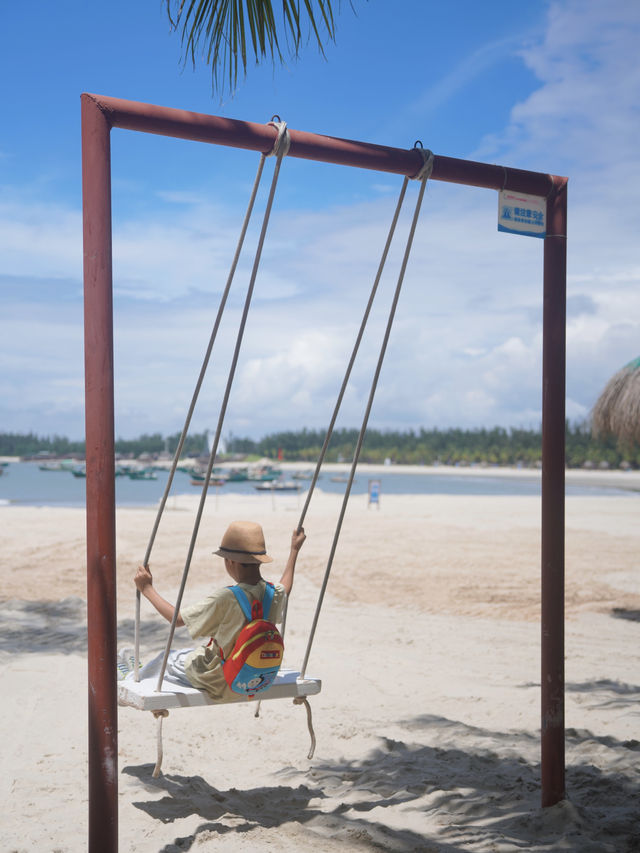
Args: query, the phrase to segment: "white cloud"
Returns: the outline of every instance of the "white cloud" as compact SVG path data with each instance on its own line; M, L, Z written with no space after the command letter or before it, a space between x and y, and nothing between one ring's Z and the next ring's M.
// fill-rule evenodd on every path
M78 237L81 232L81 212L60 205L14 199L0 200L0 275L51 277L70 277L81 279L82 263L82 251Z
M520 37L509 36L509 37L492 41L484 44L468 56L449 73L432 84L413 105L413 110L423 116L433 114L472 81L476 79L483 71L500 62L507 56L513 55L520 43Z
M637 354L640 335L640 256L636 197L640 174L636 149L640 79L635 58L640 7L629 3L569 2L551 5L546 34L523 53L523 60L541 82L533 94L514 107L510 125L484 142L477 158L569 174L568 416L587 414L608 376ZM539 425L541 401L542 241L497 234L495 193L435 183L428 189L370 424L381 427ZM259 436L279 428L320 427L328 422L384 242L400 182L372 176L370 202L313 210L275 206L229 408L228 430ZM149 430L174 431L181 428L237 241L243 211L212 203L193 190L162 190L155 210L114 222L114 252L118 434L129 435ZM60 206L14 200L0 204L1 314L3 325L0 390L10 422L24 428L76 432L82 411L81 228L80 212ZM257 211L193 427L214 427L250 270L260 215ZM344 403L343 424L355 427L362 417L402 249L395 247ZM438 84L441 98L458 86L475 63L493 61L494 49L471 58L459 74ZM296 181L313 180L313 164L295 169ZM408 222L404 214L399 231L400 243ZM64 428L66 410L74 426Z
M640 180L640 160L637 155L637 131L639 126L640 68L635 58L640 34L640 6L620 0L605 4L592 0L551 4L545 38L522 52L524 61L542 83L531 96L514 107L511 122L505 133L488 139L476 155L538 169L548 169L569 175L568 293L570 310L576 299L593 307L589 317L572 318L569 310L568 337L568 411L588 413L607 377L637 352L640 335L640 252L637 238L640 222L636 201Z
M564 168L570 177L587 175L596 189L633 164L636 178L638 174L637 152L638 96L640 89L640 68L635 58L640 30L640 5L622 0L614 0L605 4L597 0L569 0L551 4L545 36L521 51L523 61L542 83L531 95L513 108L510 125L505 132L485 141L484 153L510 154L518 164L537 169L555 168L556 172Z

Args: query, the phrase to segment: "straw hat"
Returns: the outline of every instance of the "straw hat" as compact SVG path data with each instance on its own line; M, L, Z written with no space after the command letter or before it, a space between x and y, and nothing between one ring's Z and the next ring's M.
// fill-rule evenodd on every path
M217 555L239 563L262 563L271 562L273 558L267 555L262 527L257 523L245 521L235 521L230 524L223 537L219 549L213 552Z

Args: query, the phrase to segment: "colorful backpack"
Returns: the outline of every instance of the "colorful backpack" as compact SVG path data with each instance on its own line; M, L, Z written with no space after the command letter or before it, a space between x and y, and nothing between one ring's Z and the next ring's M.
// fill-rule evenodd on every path
M282 662L284 646L283 639L276 625L268 620L270 610L274 595L274 587L272 583L267 582L263 602L255 601L251 605L245 592L238 585L230 587L248 622L238 636L231 654L223 662L223 672L225 679L231 690L250 698L258 692L267 689L276 677Z

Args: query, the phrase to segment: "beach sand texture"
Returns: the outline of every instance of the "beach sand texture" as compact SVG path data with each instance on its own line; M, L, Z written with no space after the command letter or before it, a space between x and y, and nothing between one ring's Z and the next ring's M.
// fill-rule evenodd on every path
M307 671L323 679L322 694L311 699L317 742L315 758L307 760L309 740L304 709L285 701L263 703L258 720L251 705L173 711L165 722L163 776L152 780L156 733L152 715L123 707L119 713L119 767L120 849L124 851L235 850L320 851L570 851L626 853L640 850L640 502L637 496L567 498L566 592L566 700L568 801L540 810L539 736L540 700L540 500L532 497L382 496L379 509L367 507L366 497L354 497L348 509ZM87 848L85 535L82 509L2 506L1 603L2 704L2 851L81 851ZM212 554L228 521L245 517L261 521L279 572L302 504L297 495L247 496L221 495L208 501L184 599L185 603L226 582L221 561ZM286 663L301 665L340 505L338 496L316 493L305 523L308 539L301 554L287 624ZM145 550L155 510L128 508L117 513L119 642L132 644L135 595L131 577ZM170 498L150 562L158 588L169 600L176 596L190 538L197 497ZM163 648L168 626L143 602L142 659ZM178 632L174 645L188 645L184 630Z

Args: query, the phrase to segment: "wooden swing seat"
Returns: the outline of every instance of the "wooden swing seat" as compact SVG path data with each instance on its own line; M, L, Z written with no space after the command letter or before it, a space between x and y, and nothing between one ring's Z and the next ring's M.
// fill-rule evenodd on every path
M142 679L138 682L128 679L118 682L118 705L146 711L167 710L177 708L227 704L284 698L297 698L318 694L321 689L321 680L310 676L300 677L300 671L281 669L276 677L273 685L268 689L250 698L237 694L231 699L222 702L212 699L204 692L196 688L178 685L164 680L161 691L157 692L157 678Z

